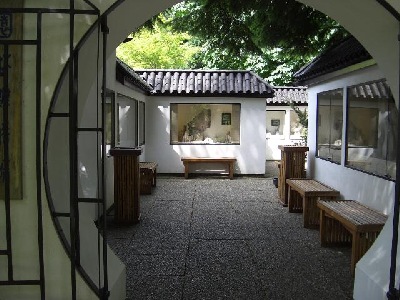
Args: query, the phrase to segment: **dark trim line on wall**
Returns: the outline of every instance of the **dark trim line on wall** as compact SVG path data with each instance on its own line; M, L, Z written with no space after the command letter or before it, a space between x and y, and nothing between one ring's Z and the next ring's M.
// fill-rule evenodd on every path
M379 4L387 10L396 20L400 22L400 13L390 4L385 0L376 0Z

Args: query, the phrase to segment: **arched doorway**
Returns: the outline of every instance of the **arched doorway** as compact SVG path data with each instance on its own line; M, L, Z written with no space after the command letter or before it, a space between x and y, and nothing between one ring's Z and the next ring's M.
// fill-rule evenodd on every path
M386 1L362 0L346 0L333 1L303 0L302 3L309 5L323 12L338 21L355 36L359 39L376 60L385 74L393 90L397 103L399 99L399 61L397 36L398 32L398 20L380 4ZM154 0L148 1L133 0L129 1L99 1L82 1L86 3L92 3L98 6L102 14L107 14L107 24L109 29L107 49L105 58L112 59L115 47L133 30L152 16L180 1L175 0L161 1ZM48 22L43 24L43 29L47 34L44 40L47 58L43 63L44 76L43 81L43 103L41 110L44 116L50 111L50 100L54 94L54 99L63 104L68 103L58 99L68 98L68 80L60 79L59 88L55 88L57 79L61 76L63 66L68 59L68 34L65 26L69 24L67 17L56 16L61 19L65 18L64 23L57 27L53 27L54 23ZM90 108L99 90L97 85L96 60L80 59L76 66L79 70L79 107L82 114L78 115L82 126L94 116ZM84 43L80 44L80 57L92 57L99 47L97 40L97 31L93 30L86 37ZM84 33L88 32L93 19L77 18L75 42L80 40ZM54 132L48 144L55 145L65 143L65 137L68 133L64 129L68 125L64 124ZM44 166L60 170L51 163L69 164L69 156L67 152L63 158L59 156ZM90 173L89 165L95 168L97 162L91 162L90 152L86 152L86 156L80 157L86 172ZM46 238L55 244L54 231L51 223L46 223ZM51 212L46 208L43 213L46 219L51 219ZM399 3L390 0L396 12L400 10ZM66 258L64 253L59 253L60 260L65 264ZM42 137L45 137L45 125L41 124ZM27 5L38 6L34 1L26 1ZM44 248L51 249L51 245L48 241ZM54 285L54 289L62 285L62 281ZM89 220L86 227L94 227ZM87 187L97 186L92 181ZM42 4L47 8L52 8L50 4ZM28 138L23 138L26 143L30 142ZM60 277L67 281L69 276ZM92 215L93 211L87 211L88 215ZM81 191L85 191L85 186L81 187ZM47 278L51 277L51 273L47 273ZM56 182L62 187L63 182ZM32 112L29 116L35 116ZM63 77L68 73L64 72ZM89 162L87 166L84 162Z

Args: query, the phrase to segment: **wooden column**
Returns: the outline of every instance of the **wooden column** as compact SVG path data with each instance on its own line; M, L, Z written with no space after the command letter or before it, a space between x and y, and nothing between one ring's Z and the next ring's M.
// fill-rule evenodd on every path
M139 161L138 157L141 153L142 150L137 148L115 148L110 150L110 154L114 157L114 193L115 215L115 222L119 224L125 224L125 225L137 223L140 219L140 182Z
M277 147L281 150L281 161L279 170L278 189L278 193L279 199L283 206L288 206L288 186L285 179L296 178L305 178L306 176L304 166L305 168L305 161L306 153L309 149L308 147L300 146L281 145ZM290 195L294 197L298 197L298 195Z

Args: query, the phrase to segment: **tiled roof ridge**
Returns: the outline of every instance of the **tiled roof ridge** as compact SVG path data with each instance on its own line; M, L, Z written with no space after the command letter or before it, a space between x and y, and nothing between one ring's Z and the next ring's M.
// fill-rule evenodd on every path
M300 86L273 86L274 89L307 89L307 86L302 86L298 85Z
M194 72L211 73L213 72L220 73L224 73L228 72L233 73L251 73L254 75L260 77L252 70L236 70L222 69L224 70L216 69L163 69L143 68L132 68L133 71L138 72L183 72L187 73Z
M308 102L307 86L273 86L275 93L273 97L267 99L267 105L286 105L289 103L293 103L299 105L306 105Z
M250 70L213 70L195 69L191 70L179 69L132 69L145 80L147 84L153 87L152 95L181 95L204 96L242 96L262 98L272 97L274 93L272 86L265 80Z

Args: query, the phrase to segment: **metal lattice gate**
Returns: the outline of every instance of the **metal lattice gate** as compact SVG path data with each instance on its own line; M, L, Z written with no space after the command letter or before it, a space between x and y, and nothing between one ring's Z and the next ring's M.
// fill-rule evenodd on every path
M56 119L64 119L68 121L69 136L70 200L69 211L59 211L49 203L54 223L65 248L69 254L71 263L71 299L77 299L76 272L79 271L88 284L100 299L107 299L109 295L108 286L106 222L98 222L98 244L99 268L98 285L85 272L80 263L80 240L79 203L90 203L97 206L98 216L105 216L104 167L105 148L104 135L105 94L97 99L102 108L97 116L98 122L96 128L78 128L78 121L79 51L84 39L74 47L74 38L76 15L96 17L88 33L98 30L98 45L103 41L103 60L104 66L108 31L105 18L100 23L100 11L88 0L81 0L88 9L76 9L74 0L70 0L69 8L61 9L39 8L24 8L21 0L12 0L0 5L0 55L0 199L4 199L4 209L0 209L0 219L5 220L5 247L0 246L0 256L7 260L7 280L0 280L0 286L38 286L41 299L46 299L43 245L42 194L43 167L42 152L46 153L47 149L42 149L43 140L47 138L41 135L42 105L42 58L43 16L53 14L63 15L69 18L69 50L70 56L63 73L68 73L68 87L69 93L68 110L64 112L50 113L47 122ZM13 249L13 209L14 199L22 199L21 162L21 124L22 94L22 52L31 54L31 61L35 63L34 88L34 96L30 95L29 100L35 108L35 126L31 126L34 135L36 191L37 239L38 254L32 260L36 261L39 269L37 279L16 279L15 272L16 261L13 255L17 249ZM83 132L96 134L98 142L97 148L103 151L100 156L96 153L98 160L98 198L80 198L78 194L78 135ZM29 29L36 33L24 38L24 17L30 20L34 19L35 29ZM68 240L60 229L59 222L60 218L67 218L69 222L70 236ZM104 67L103 80L103 91L106 85L106 71ZM66 76L62 76L56 88L56 95L59 88ZM99 32L103 33L102 39Z

